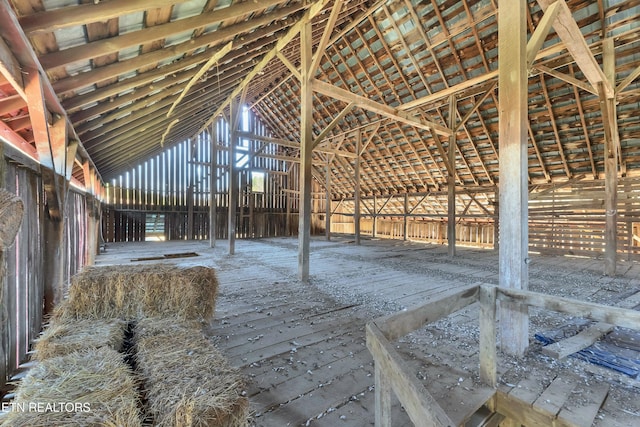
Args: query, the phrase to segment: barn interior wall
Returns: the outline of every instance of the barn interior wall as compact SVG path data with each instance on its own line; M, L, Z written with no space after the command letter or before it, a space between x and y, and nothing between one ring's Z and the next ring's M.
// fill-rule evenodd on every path
M152 230L151 221L161 215L164 219L162 240L182 240L187 239L208 240L210 235L211 174L212 156L216 158L217 184L215 189L216 223L216 239L226 239L228 235L227 223L229 200L229 125L223 120L219 120L209 129L196 137L173 146L108 183L102 218L102 238L108 242L145 241ZM239 171L238 201L236 227L238 238L255 238L293 235L297 233L299 205L299 163L283 156L282 147L272 143L262 142L258 138L270 136L269 131L247 111L241 125L245 135L254 135L256 139L241 137L236 148L236 167ZM312 234L324 233L324 206L321 202L323 188L318 183L314 183ZM252 177L258 174L263 185L259 188Z
M44 194L41 176L36 171L13 161L5 163L5 189L21 198L25 207L21 226L13 244L3 252L3 267L0 271L0 308L0 389L4 388L5 384L17 371L21 363L27 360L31 344L41 331L44 312L44 291L46 278L43 273L45 259L44 255L47 245L43 238ZM86 196L71 189L66 198L63 239L64 251L60 260L64 274L64 288L56 290L56 294L63 295L71 277L87 263L87 223Z
M604 252L605 244L604 238L606 215L604 200L605 193L603 180L576 180L562 183L535 186L530 192L529 205L529 249L535 253L586 256L600 256ZM618 220L617 225L618 251L620 259L637 259L640 253L640 178L636 177L619 178L617 209ZM447 218L444 212L440 215L416 213L438 204L437 196L427 196L411 207L413 213L407 214L407 232L406 239L441 244L447 244ZM456 229L456 243L465 246L492 248L494 244L494 215L465 214L457 218ZM404 223L405 219L400 203L385 203L384 211L375 216L375 238L405 239ZM331 233L354 234L353 208L349 202L334 201L331 208L336 212L332 216ZM373 215L369 212L362 212L360 231L363 235L373 236ZM494 207L487 205L487 210L492 211ZM396 196L395 199L401 200L403 196ZM495 199L493 195L487 200Z

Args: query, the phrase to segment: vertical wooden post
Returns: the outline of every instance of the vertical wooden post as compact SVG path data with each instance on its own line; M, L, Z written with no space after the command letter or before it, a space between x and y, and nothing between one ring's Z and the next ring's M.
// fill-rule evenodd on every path
M501 238L499 252L500 286L509 288L528 289L528 192L527 125L527 76L526 53L527 32L526 28L527 1L518 0L505 7L499 8L499 152L500 208L509 214L500 216L500 230ZM509 303L501 305L500 320L501 347L506 353L514 355L523 355L528 345L528 311L526 305Z
M194 209L195 199L194 195L195 179L192 173L189 179L187 194L187 240L193 240L194 236ZM196 156L195 152L197 145L195 138L189 140L190 152L188 159L187 170L192 171L194 170L194 161L196 160Z
M210 210L209 214L210 226L210 247L214 248L216 243L217 217L217 169L218 129L219 117L216 117L211 124L210 139L211 148L210 171L210 191L209 200Z
M231 100L230 109L230 117L229 130L230 134L229 145L229 195L228 218L228 230L229 254L232 255L235 253L236 227L236 216L238 201L238 175L236 165L237 126L239 122L240 108L239 101L235 98Z
M602 84L599 85L600 103L603 120L605 143L605 217L605 275L614 277L616 273L617 249L617 217L618 156L619 136L617 129L617 118L615 102L615 98L607 98ZM603 45L603 63L605 76L615 87L615 55L613 38L605 38Z
M326 175L326 198L325 203L326 209L325 207L326 212L325 219L325 232L326 240L329 241L331 237L331 213L332 208L331 203L331 185L330 166L330 162L327 158Z
M65 268L63 260L65 251L64 242L64 214L65 198L67 187L67 183L63 176L57 174L52 170L45 168L41 168L43 179L45 186L53 186L58 195L58 199L57 203L61 210L52 215L48 205L44 206L44 212L42 213L43 223L43 277L46 277L44 289L44 314L50 314L57 303L61 301L63 296L64 278L64 272ZM56 214L61 214L61 217Z
M494 197L495 201L494 210L494 214L495 218L494 218L493 241L493 247L494 251L498 251L499 249L500 232L499 229L500 207L499 200L500 195L499 188L497 184Z
M409 210L408 205L408 193L404 193L404 204L403 225L403 239L405 242L408 238L408 214Z
M360 245L360 221L361 217L360 212L360 158L359 154L361 150L362 140L362 134L359 129L356 134L356 155L354 172L355 176L355 187L354 194L355 198L354 205L354 220L355 242L356 245Z
M375 363L374 371L375 375L375 427L391 427L391 396L392 390L390 382L380 367L378 363Z
M453 258L456 254L456 218L455 205L456 201L455 186L455 173L456 163L455 158L456 144L456 133L452 130L455 128L456 114L456 103L455 95L451 95L449 102L449 126L453 134L449 137L448 158L448 200L447 204L448 216L447 231L448 255Z
M377 199L375 193L373 196L373 209L372 230L372 238L376 238L377 218Z
M291 194L290 190L292 190L291 186L292 180L291 175L294 167L294 163L291 163L287 171L287 175L284 177L285 183L285 193L284 191L286 208L285 225L285 236L291 236L291 217L292 205Z
M301 66L301 119L300 184L299 227L298 277L301 281L307 282L309 278L309 264L311 221L311 193L312 171L312 155L313 135L312 130L313 120L312 113L313 106L311 81L313 77L312 62L312 23L308 21L303 24L300 32Z
M9 350L5 341L6 332L9 327L8 322L4 321L0 323L0 388L4 389L8 374L7 369L7 358ZM9 318L8 302L6 301L5 284L6 261L5 252L1 247L0 249L0 315L3 320ZM4 141L0 141L0 188L5 188L6 182L6 163L4 153Z
M496 288L492 286L481 285L479 289L480 317L479 327L480 329L480 336L479 340L480 348L480 379L491 387L495 387L497 383L497 376L496 335Z

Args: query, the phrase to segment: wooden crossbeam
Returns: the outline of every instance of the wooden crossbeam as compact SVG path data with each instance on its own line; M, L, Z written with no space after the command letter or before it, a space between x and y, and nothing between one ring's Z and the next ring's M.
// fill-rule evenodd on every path
M21 152L27 155L34 160L37 161L38 155L36 148L28 142L6 124L4 121L0 120L0 135L2 135L2 140L6 142Z
M169 117L174 110L180 102L187 94L189 91L208 70L216 63L221 59L231 50L233 46L233 42L229 42L223 47L215 52L211 57L193 76L181 92L178 98L174 102L166 116Z
M315 91L347 103L354 102L359 107L372 112L422 129L429 130L433 129L438 134L450 136L452 131L446 127L436 123L416 118L400 110L371 100L365 97L355 94L343 89L322 81L313 79L313 90Z
M22 98L26 100L27 97L24 90L23 78L21 72L21 67L18 61L2 38L0 36L0 75L5 78Z
M320 61L324 53L324 51L328 43L341 9L343 5L343 0L336 0L332 8L331 13L327 22L324 29L321 39L317 47L312 59L311 66L312 73L314 74L318 67Z
M639 66L629 74L616 88L616 94L620 93L637 78L640 76L640 66Z
M27 106L27 104L25 100L22 96L18 95L14 95L4 98L0 99L0 115L3 115L14 112L18 110Z
M456 132L467 122L471 115L477 111L477 110L484 102L493 92L498 83L497 80L492 83L484 94L462 118L456 125L453 132Z
M46 108L40 73L36 70L29 70L25 75L25 92L27 96L27 101L32 124L33 134L40 163L51 170L55 170L54 163L53 148L51 147L49 135L49 126L51 122L50 114Z
M580 68L587 79L594 88L600 83L602 83L607 98L615 98L615 92L613 86L606 78L603 72L588 46L581 31L573 17L571 11L564 0L537 0L542 9L546 11L554 2L558 4L559 10L556 18L553 24L554 29Z
M276 57L281 60L281 61L289 70L294 77L299 81L300 81L301 77L300 71L285 57L283 53L279 51L279 52L276 53Z
M86 60L115 53L127 48L144 44L163 39L175 34L207 26L213 23L237 18L266 9L281 2L281 0L262 0L258 2L247 2L237 3L225 8L219 9L192 17L150 27L121 35L83 44L75 47L43 55L39 58L43 67L48 70L56 69L70 63Z
M527 67L530 69L534 61L537 54L545 40L557 16L560 9L560 2L557 1L548 7L539 23L527 44L526 52L527 56Z
M595 95L599 95L597 91L594 87L587 83L581 81L570 75L555 70L543 65L535 65L534 68L549 75L557 78Z
M287 25L282 19L291 14L298 11L303 7L301 3L295 4L275 11L254 19L229 26L201 36L191 40L187 43L183 43L139 55L127 60L120 61L56 81L53 85L56 93L60 94L78 90L112 78L165 60L183 55L203 47L213 48L238 35L252 30L259 26L268 25L270 27L255 31L249 36L234 40L234 49L238 49ZM187 57L164 67L143 73L139 76L106 87L95 92L109 91L116 87L117 91L109 95L105 94L97 99L104 99L126 90L121 87L138 78L155 75L150 81L184 68L190 65L204 62L210 58L210 52L205 52Z
M96 22L102 22L128 14L139 12L143 12L149 9L166 7L185 2L189 0L112 0L105 2L94 1L90 3L66 7L44 11L24 16L18 19L25 34L30 35L51 32L59 29L88 24Z
M199 133L210 124L211 121L225 110L233 98L239 95L243 88L249 84L253 78L261 72L264 68L276 55L280 51L296 37L301 30L303 25L314 17L325 7L329 0L317 0L306 11L299 21L291 27L286 34L280 37L275 47L268 52L263 58L246 76L242 81L223 103L218 108L212 115L212 119L208 120L197 133Z
M327 125L315 139L313 142L312 149L316 149L316 148L326 137L344 118L355 106L355 102L351 102Z

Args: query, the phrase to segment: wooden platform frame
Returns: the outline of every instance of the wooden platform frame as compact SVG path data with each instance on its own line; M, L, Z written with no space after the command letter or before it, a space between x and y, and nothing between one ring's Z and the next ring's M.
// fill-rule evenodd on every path
M487 396L487 404L495 410L495 402L497 379L496 312L497 302L521 304L572 315L636 330L640 330L640 312L632 310L598 304L528 291L503 288L484 284L480 284L417 307L373 320L366 325L366 334L367 346L373 357L375 364L375 427L391 427L391 391L395 393L415 426L452 426L456 424L408 367L391 342L430 323L434 322L466 307L475 302L480 302L479 326L480 330L479 348L480 360L480 379L494 391ZM526 419L527 415L523 413L522 418ZM515 414L508 414L512 419ZM466 414L467 418L473 414Z

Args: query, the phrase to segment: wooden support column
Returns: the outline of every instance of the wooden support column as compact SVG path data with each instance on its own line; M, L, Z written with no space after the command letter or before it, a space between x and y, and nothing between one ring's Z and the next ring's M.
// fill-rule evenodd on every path
M408 193L404 193L404 204L403 225L403 240L407 241L408 235L408 216L409 212L408 203Z
M327 160L326 171L326 190L325 211L326 209L325 218L325 232L326 240L329 241L331 237L331 207L332 209L331 202L331 194L330 190L331 186L331 179L330 172L331 174L330 166L330 162L331 161Z
M313 110L312 100L313 96L311 82L314 72L311 68L312 62L312 26L310 21L305 21L300 30L301 67L301 114L300 169L300 193L298 238L299 236L298 269L299 279L304 282L309 281L309 266L311 223L311 199L312 165L313 134L312 130L313 120L312 114Z
M194 208L195 200L194 193L196 184L195 183L195 178L192 173L187 192L187 240L194 240ZM187 167L193 172L193 164L197 159L197 137L195 137L190 139L190 154Z
M95 174L88 161L86 161L82 164L86 191L87 207L87 236L86 253L87 265L94 265L96 256L99 252L100 221L101 211L100 202L96 195L95 186Z
M211 152L210 167L210 190L209 201L210 209L209 213L210 229L210 247L214 248L216 243L217 217L217 166L218 144L218 126L220 119L216 117L211 124L210 135Z
M228 230L229 254L232 255L235 253L236 227L236 214L238 202L238 173L235 160L237 140L237 129L239 121L239 115L240 104L236 98L231 100L230 109L230 136L229 159L229 195L228 218Z
M43 219L43 276L47 278L44 282L44 315L51 313L57 303L61 302L63 297L64 275L65 266L63 262L65 250L64 241L64 222L59 215L65 215L60 209L65 206L65 197L68 188L68 184L64 177L55 173L50 169L42 167L41 172L45 187L51 187L47 194L56 194L55 208L49 205L49 201L43 206L44 210L41 214Z
M360 245L360 221L361 217L360 212L360 166L360 154L362 143L362 135L359 129L356 134L356 152L357 156L355 160L354 175L355 173L354 208L354 221L355 243L356 245Z
M456 253L456 220L455 203L456 199L455 188L455 163L456 132L454 131L449 138L448 157L448 200L447 204L448 216L447 231L448 253L449 257L454 257ZM456 103L455 95L451 95L449 101L449 124L451 129L455 129L456 111Z
M7 352L10 351L5 340L6 332L9 327L8 322L2 322L0 325L0 387L4 389L4 388L8 374L6 370ZM0 292L0 318L5 319L9 318L8 304L6 300L5 285L6 259L5 252L1 246L0 249L0 289L3 292ZM6 164L4 152L4 141L0 139L0 188L4 189L6 185Z
M499 133L500 171L499 175L500 191L500 208L509 214L500 216L499 282L500 286L508 288L528 289L528 189L527 132L527 74L526 53L527 31L526 23L527 1L519 0L499 9ZM528 311L526 305L513 303L500 305L500 325L501 347L504 352L514 355L523 355L528 346Z
M496 188L494 198L495 199L494 212L494 243L493 247L494 251L499 251L500 230L499 225L500 211L499 196L500 198L499 185L496 185Z
M373 196L373 209L372 230L372 238L376 238L377 228L377 199L375 193Z
M604 85L600 82L598 89L604 129L605 143L605 216L605 260L604 273L608 276L615 276L616 272L617 252L617 217L618 158L619 136L617 128L617 118L615 102L615 98L607 97ZM606 38L603 44L603 62L605 75L611 84L615 86L615 61L614 42L613 38Z
M286 208L285 223L285 235L290 236L292 235L292 229L291 231L292 223L292 203L293 205L292 195L290 190L292 190L292 181L293 181L291 176L295 163L291 162L287 171L287 175L285 177L285 192L284 192ZM285 162L286 165L286 159Z

